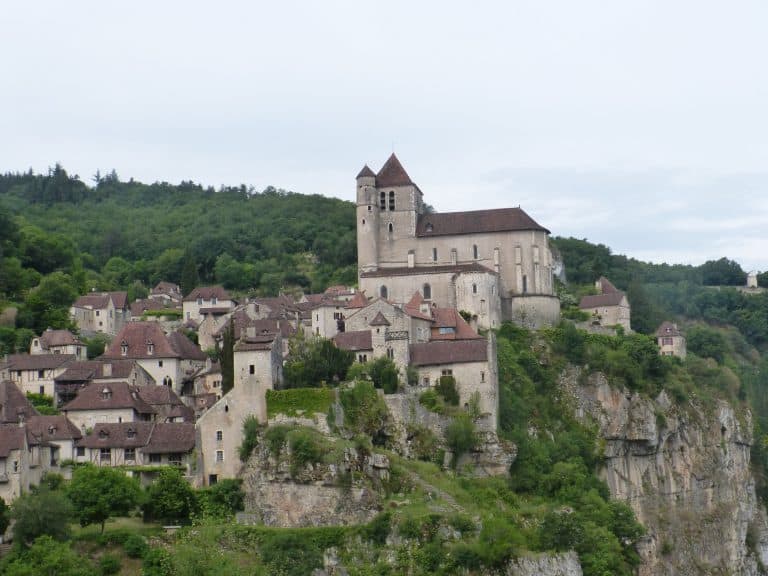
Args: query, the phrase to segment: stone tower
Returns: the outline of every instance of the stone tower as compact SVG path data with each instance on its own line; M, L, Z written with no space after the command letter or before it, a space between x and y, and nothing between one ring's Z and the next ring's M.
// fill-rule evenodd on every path
M375 271L378 266L378 246L380 215L376 187L376 175L366 164L356 178L357 187L356 196L357 234L358 264L358 272L364 272Z

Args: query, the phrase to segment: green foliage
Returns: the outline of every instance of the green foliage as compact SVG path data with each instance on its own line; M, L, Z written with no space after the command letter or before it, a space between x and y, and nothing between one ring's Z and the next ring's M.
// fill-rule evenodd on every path
M439 447L439 441L436 435L430 428L421 425L409 424L406 429L407 435L407 441L409 442L412 452L419 460L430 461L435 461L439 464L443 462L437 462L436 459L440 454Z
M136 533L132 533L127 537L123 543L123 547L126 553L129 558L141 558L145 555L149 548L145 537Z
M194 490L184 478L179 470L175 468L165 468L160 472L158 477L146 490L146 500L143 506L145 518L160 521L167 524L172 523L188 523L192 514L196 511L196 498Z
M174 576L174 570L171 556L168 551L163 548L153 547L147 551L143 557L141 576Z
M288 434L292 428L290 426L282 425L269 426L264 434L264 440L269 449L270 453L276 458L278 458L285 443L286 445Z
M446 429L445 436L446 443L453 455L452 462L452 466L455 467L460 456L473 449L477 442L476 433L474 423L468 414L460 414L454 417Z
M306 339L300 330L298 335L291 339L289 346L289 354L284 367L284 376L286 388L300 388L317 387L326 384L337 384L345 379L348 371L354 360L354 353L337 348L331 340L317 337Z
M89 465L75 467L67 492L72 503L81 526L86 526L90 524L101 524L101 530L103 534L105 521L112 516L126 515L138 505L141 494L140 487L137 480L128 477L121 471L106 467L98 467Z
M212 486L197 491L198 508L204 517L213 518L229 518L234 517L235 513L244 509L244 499L245 495L242 489L242 479L222 479Z
M98 563L98 568L100 576L110 576L119 573L121 569L121 561L115 554L107 553L101 556Z
M438 380L436 390L448 405L458 406L460 398L455 379L452 375L443 375Z
M81 337L81 340L86 344L87 350L87 356L88 360L101 356L104 352L111 339L108 335L102 334L95 334L89 338Z
M11 510L2 498L0 498L0 534L4 534L8 527L10 523L10 516Z
M243 439L241 444L238 449L238 454L241 461L245 463L258 445L258 438L261 427L257 417L250 415L243 421Z
M290 416L299 416L310 417L315 414L326 414L335 400L335 390L326 388L296 388L283 390L267 390L266 395L267 410L268 418L273 418L278 414L284 414Z
M60 412L54 407L54 398L43 394L27 392L26 397L41 415L56 415Z
M389 414L385 402L379 395L371 382L357 381L352 386L340 390L340 401L344 411L344 418L345 426L352 432L356 434L366 434L371 437L374 445L382 445L386 443L386 429L389 422Z
M11 517L15 522L13 526L14 541L27 547L39 537L46 535L56 540L67 540L71 534L69 524L73 514L73 508L68 498L60 491L52 491L42 485L37 491L23 494L14 501L11 508Z
M90 561L81 557L66 544L59 541L48 535L44 535L37 538L28 549L15 552L12 556L0 564L0 572L6 576L39 576L44 575L67 576L91 576L96 573Z
M310 463L312 464L322 462L325 455L329 451L329 447L327 443L320 433L312 429L306 428L297 428L289 432L287 437L290 453L291 475L295 476Z
M728 350L727 342L721 332L703 325L696 325L689 328L687 335L687 350L703 358L712 358L719 363L723 363L726 354Z

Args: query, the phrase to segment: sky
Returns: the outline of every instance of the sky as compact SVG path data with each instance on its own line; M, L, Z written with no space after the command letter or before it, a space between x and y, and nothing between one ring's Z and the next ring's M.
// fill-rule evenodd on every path
M695 264L726 256L748 269L768 270L768 75L766 71L768 4L763 1L545 0L492 2L412 1L149 1L115 2L42 0L7 3L0 12L0 171L46 170L57 162L87 182L97 170L146 182L191 180L213 186L246 184L354 199L356 174L366 162L376 171L394 151L431 205L443 212L519 205L555 235L583 238L645 261Z

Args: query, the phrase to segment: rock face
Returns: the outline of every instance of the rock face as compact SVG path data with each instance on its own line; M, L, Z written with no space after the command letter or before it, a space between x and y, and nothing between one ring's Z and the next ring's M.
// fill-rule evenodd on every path
M629 503L648 532L638 548L643 562L638 572L639 576L718 574L758 575L763 573L762 564L768 565L768 534L764 512L757 501L750 465L751 416L748 412L738 413L726 402L720 401L708 408L694 401L676 408L663 391L654 401L609 385L602 375L592 375L584 381L575 369L561 376L561 385L574 397L577 415L597 421L607 463L602 473L613 497Z
M507 576L582 576L582 572L576 552L568 552L560 554L531 556L519 558L512 561L507 568L506 573Z
M250 459L242 475L245 498L245 513L240 518L245 522L283 527L320 526L362 524L370 521L381 509L381 484L389 477L389 459L379 454L360 454L353 448L345 448L340 462L332 464L308 464L301 471L291 470L288 447L284 447L284 456L275 458L266 446L261 446Z

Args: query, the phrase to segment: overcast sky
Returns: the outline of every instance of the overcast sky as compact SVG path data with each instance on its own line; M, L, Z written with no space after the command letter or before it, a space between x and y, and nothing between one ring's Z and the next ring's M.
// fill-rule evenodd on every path
M86 181L99 169L146 182L192 180L214 186L244 183L354 199L354 177L365 162L377 171L393 150L438 212L519 205L556 235L573 235L647 261L693 263L728 255L748 269L768 269L768 72L768 2L756 1L545 1L470 2L428 1L216 2L172 1L93 2L71 1L7 2L0 13L0 171L43 170L57 162Z

